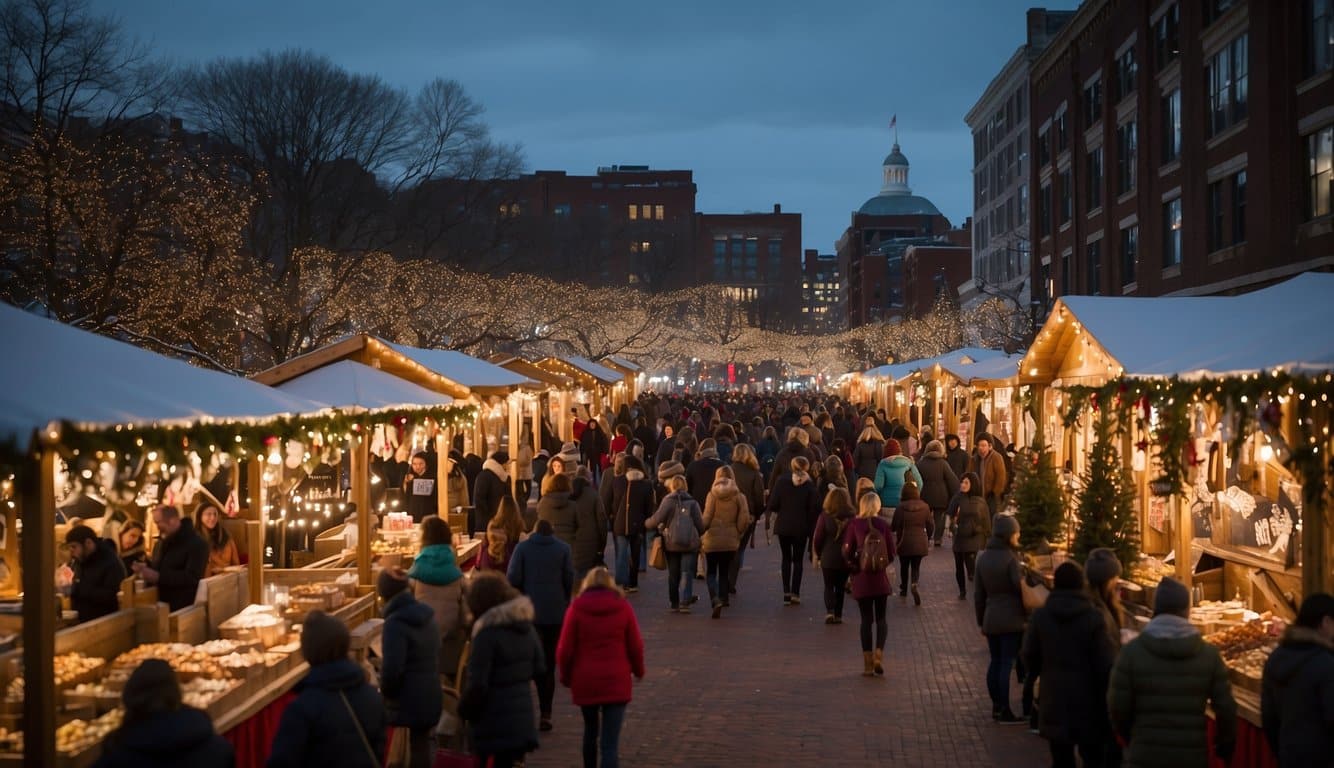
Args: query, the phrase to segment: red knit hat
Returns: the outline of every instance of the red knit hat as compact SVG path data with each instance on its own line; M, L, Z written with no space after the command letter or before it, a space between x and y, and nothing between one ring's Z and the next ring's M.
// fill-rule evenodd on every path
M884 445L884 458L888 458L893 456L900 455L902 452L901 444L897 439L889 438Z

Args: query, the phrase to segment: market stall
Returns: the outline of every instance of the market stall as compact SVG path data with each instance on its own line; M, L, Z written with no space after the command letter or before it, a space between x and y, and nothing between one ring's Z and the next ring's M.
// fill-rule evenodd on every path
M613 410L617 409L621 403L634 404L645 382L646 374L641 366L623 357L617 356L608 356L600 361L601 365L622 374L625 388L613 391L618 397L618 402L613 404Z
M573 379L579 387L574 396L576 406L582 406L585 412L580 414L580 418L595 417L603 420L605 411L624 396L626 386L622 374L615 370L578 356L571 356L565 358L547 357L535 362L540 368L567 376ZM568 436L562 435L567 440L573 439L572 430ZM610 428L605 423L603 429Z
M896 391L906 392L914 425L919 429L929 427L935 435L959 434L963 445L971 445L971 437L979 432L990 432L1002 447L1012 442L1017 431L1009 405L1017 377L1020 355L1012 355L999 351L976 348L966 348L918 362L915 369L895 382ZM974 428L979 416L985 424L981 430Z

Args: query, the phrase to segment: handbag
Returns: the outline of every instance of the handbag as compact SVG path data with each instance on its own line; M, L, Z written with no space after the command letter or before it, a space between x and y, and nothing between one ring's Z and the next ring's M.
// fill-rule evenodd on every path
M1034 584L1030 582L1034 577L1026 569L1020 580L1022 602L1026 613L1030 614L1044 605L1050 593L1049 589L1042 583Z
M667 567L667 561L665 556L664 541L662 536L655 536L650 548L649 559L649 565L655 569L664 571Z

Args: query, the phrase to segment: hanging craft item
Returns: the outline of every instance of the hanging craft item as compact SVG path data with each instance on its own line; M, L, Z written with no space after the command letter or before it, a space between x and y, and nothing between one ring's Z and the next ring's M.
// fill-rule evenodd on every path
M1165 522L1167 514L1167 499L1163 496L1154 496L1149 498L1148 502L1149 508L1148 507L1147 521L1150 528L1160 533L1165 532Z

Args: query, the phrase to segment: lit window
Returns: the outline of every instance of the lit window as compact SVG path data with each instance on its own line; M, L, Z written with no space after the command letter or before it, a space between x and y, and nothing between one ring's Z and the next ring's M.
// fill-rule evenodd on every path
M1163 140L1163 152L1162 161L1164 165L1179 158L1181 151L1182 140L1181 119L1181 89L1174 89L1162 98Z
M1334 195L1334 130L1334 126L1328 126L1308 136L1308 173L1309 181L1308 219L1329 215L1331 211L1331 199Z
M665 216L665 206L661 205L654 205L654 218L659 221L664 220Z
M652 206L645 203L642 207L641 217L646 220L651 219L652 210Z
M1215 135L1246 118L1248 103L1248 34L1243 33L1216 53L1206 66L1206 76L1210 97L1210 136Z
M638 206L634 204L630 204L628 207L628 218L631 220L636 220L638 217Z
M1176 198L1163 204L1163 229L1164 235L1163 258L1163 267L1169 267L1179 265L1182 260L1182 203L1180 198Z

